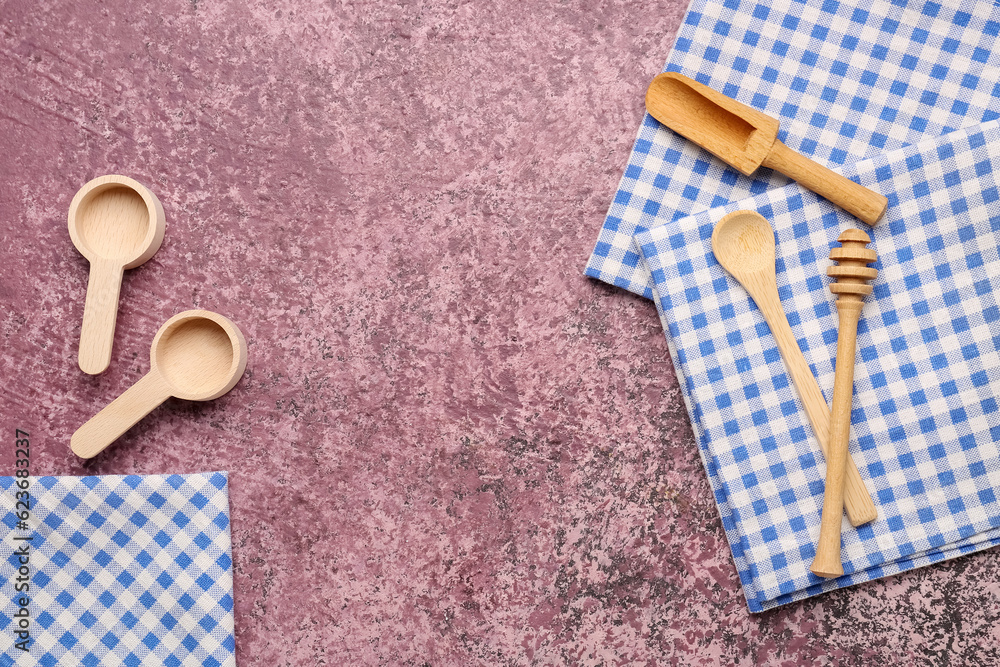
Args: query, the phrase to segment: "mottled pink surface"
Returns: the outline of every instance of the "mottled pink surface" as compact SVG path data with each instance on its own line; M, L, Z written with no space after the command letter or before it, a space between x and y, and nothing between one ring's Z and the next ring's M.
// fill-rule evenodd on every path
M7 442L0 465L13 471L13 428L32 432L35 475L231 471L238 663L248 665L995 664L1000 660L1000 557L995 550L750 617L698 455L653 304L580 276L641 120L643 88L667 57L685 0L526 2L212 2L77 2L0 2L0 304L0 421ZM71 197L86 180L104 173L130 174L155 190L167 213L166 243L149 263L125 275L112 368L101 377L84 376L75 362L88 266L71 244L64 221ZM221 311L241 325L251 345L248 373L231 394L211 403L168 402L96 460L81 463L67 449L71 432L148 369L148 345L162 320L192 306Z

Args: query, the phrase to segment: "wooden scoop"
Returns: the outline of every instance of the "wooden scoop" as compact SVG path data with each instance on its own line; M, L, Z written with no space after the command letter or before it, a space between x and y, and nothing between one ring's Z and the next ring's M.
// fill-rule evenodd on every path
M91 180L76 193L69 208L68 221L69 231L73 244L91 265L79 347L79 366L87 374L100 374L110 363L117 314L119 293L124 269L136 268L152 257L159 248L164 237L165 219L163 208L152 192L131 178L115 175L108 175Z
M774 232L766 219L755 211L742 210L728 214L716 224L712 237L713 252L719 262L750 294L758 306L775 338L780 353L797 389L824 456L829 460L830 452L831 412L798 344L781 304L776 283ZM877 519L877 511L853 460L847 457L844 505L852 525L857 526Z
M141 419L171 396L189 400L203 401L217 398L232 389L243 374L247 363L247 346L243 334L235 324L221 315L206 310L190 310L175 315L161 326L151 345L151 369L146 375L76 431L71 438L71 451L83 458L92 458L112 443Z
M645 101L648 112L661 123L710 152L748 177L761 165L779 171L870 225L874 225L883 215L887 206L887 198L862 186L791 150L776 138L780 122L678 73L669 72L657 75L648 88Z

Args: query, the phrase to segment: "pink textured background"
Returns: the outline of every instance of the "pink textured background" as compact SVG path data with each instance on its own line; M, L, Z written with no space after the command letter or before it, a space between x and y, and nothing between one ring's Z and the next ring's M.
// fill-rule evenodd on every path
M32 432L35 475L230 471L239 665L465 664L997 664L1000 561L996 550L753 616L748 615L652 303L580 277L641 118L643 90L667 56L685 1L571 0L544 2L279 2L0 1L0 336L0 428L11 445L15 426ZM168 215L165 244L149 263L125 274L113 366L101 377L85 377L74 363L88 266L71 245L64 218L72 195L88 179L106 173L130 174L156 191ZM148 369L148 345L162 320L192 306L218 310L241 325L251 345L248 373L232 393L212 403L168 402L100 457L84 464L67 450L70 433ZM0 466L13 470L13 447L3 447Z

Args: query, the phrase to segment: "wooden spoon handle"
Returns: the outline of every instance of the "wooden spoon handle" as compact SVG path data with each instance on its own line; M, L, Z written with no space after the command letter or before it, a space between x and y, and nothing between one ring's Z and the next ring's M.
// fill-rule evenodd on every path
M156 370L152 370L77 430L71 438L71 449L80 458L92 458L102 451L127 431L142 418L162 403L171 395L169 387Z
M82 326L78 359L80 368L86 373L96 375L106 370L110 363L116 323L120 288L123 276L123 266L112 262L94 260L91 264Z
M814 574L824 577L837 577L843 574L841 555L841 529L844 499L844 486L852 405L857 329L862 303L858 301L845 301L841 299L837 303L840 319L836 362L830 442L829 450L826 459L827 470L819 539L815 556L810 569Z
M888 203L886 197L866 188L855 182L788 148L780 140L776 140L770 152L763 160L763 166L779 171L870 225L876 224L885 212Z
M753 297L761 310L776 340L780 354L801 398L806 413L829 466L830 445L831 411L791 329L786 314L780 306L780 298L775 291L770 299ZM847 456L844 504L851 524L856 527L877 519L877 510L852 458ZM761 286L754 289L766 289L768 287Z

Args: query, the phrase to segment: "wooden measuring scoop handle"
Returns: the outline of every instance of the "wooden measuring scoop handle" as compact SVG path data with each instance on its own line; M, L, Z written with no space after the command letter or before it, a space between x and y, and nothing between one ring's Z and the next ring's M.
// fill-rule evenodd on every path
M106 370L110 363L116 324L119 296L124 270L121 264L105 261L95 261L91 264L82 325L78 360L80 368L86 373L96 375Z
M146 415L170 397L170 388L160 375L154 369L146 375L78 429L71 438L71 449L80 458L92 458L106 448Z
M780 140L776 140L769 154L764 158L762 165L784 174L870 225L876 224L883 215L887 207L887 198L855 182L788 148Z

